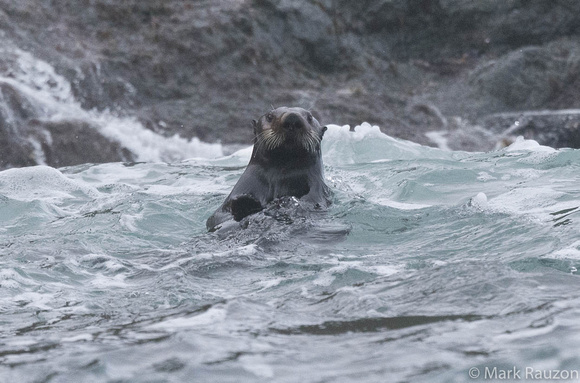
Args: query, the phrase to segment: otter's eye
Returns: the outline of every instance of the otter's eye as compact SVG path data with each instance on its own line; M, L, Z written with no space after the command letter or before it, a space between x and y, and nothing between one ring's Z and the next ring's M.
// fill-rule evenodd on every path
M307 121L310 123L312 123L313 117L311 113L308 113L307 117Z
M271 123L273 121L273 117L274 118L272 113L268 113L266 116L266 118L267 122Z

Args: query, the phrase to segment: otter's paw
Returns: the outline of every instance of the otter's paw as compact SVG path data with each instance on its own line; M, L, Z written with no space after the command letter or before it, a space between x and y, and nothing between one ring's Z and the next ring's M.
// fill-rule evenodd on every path
M231 200L231 212L235 220L236 221L240 221L245 217L252 214L256 213L262 210L263 208L260 202L253 197L249 195L242 195Z

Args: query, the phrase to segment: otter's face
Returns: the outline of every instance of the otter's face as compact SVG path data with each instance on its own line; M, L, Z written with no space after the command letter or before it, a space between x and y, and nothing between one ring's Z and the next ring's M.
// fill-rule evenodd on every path
M327 127L322 127L309 111L301 108L293 108L281 107L272 110L253 122L255 139L254 140L255 148L259 151L270 152L276 149L281 149L286 148L290 150L302 149L312 154L316 154L320 152L320 143Z

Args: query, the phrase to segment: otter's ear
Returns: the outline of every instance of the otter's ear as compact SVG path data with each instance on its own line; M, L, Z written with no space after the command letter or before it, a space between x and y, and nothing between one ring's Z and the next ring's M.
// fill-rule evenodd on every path
M320 138L321 139L323 138L324 134L327 130L328 129L327 126L323 126L321 129Z

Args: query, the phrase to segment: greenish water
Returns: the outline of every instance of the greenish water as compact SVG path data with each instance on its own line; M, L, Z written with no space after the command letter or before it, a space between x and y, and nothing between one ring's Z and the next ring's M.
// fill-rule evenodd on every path
M248 149L217 160L192 160L171 164L155 163L87 165L61 169L35 167L0 171L0 382L374 382L383 381L468 382L471 368L478 368L483 382L486 369L520 369L523 381L527 367L539 370L580 370L579 342L580 282L580 150L553 150L528 141L519 141L507 149L488 153L447 152L393 139L364 124L355 134L335 126L328 130L323 147L327 181L334 191L334 203L327 213L306 212L298 201L288 200L248 219L247 226L224 233L206 233L205 220L229 193L249 159Z

